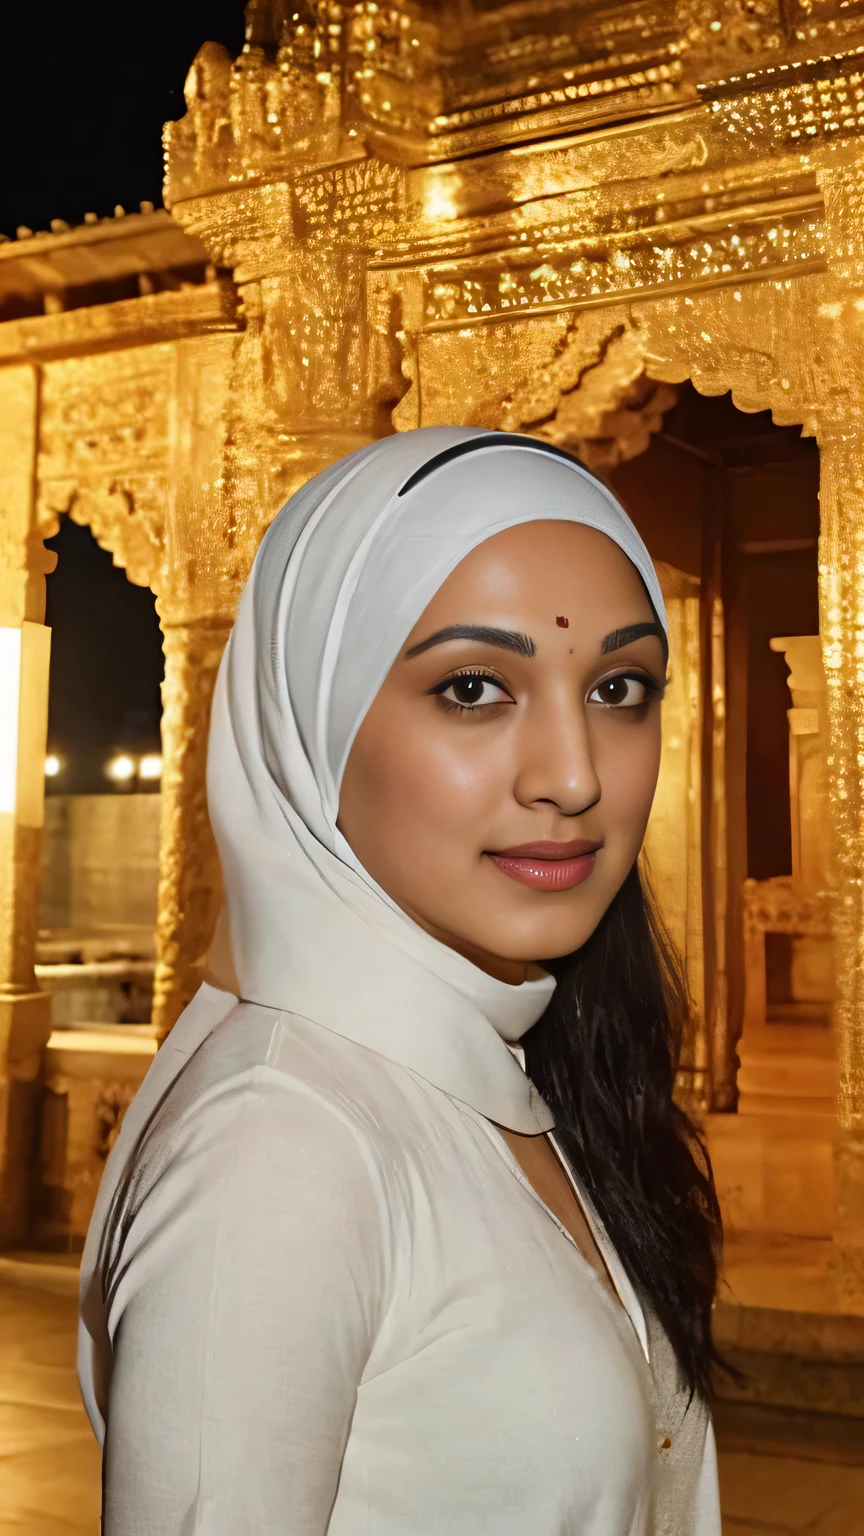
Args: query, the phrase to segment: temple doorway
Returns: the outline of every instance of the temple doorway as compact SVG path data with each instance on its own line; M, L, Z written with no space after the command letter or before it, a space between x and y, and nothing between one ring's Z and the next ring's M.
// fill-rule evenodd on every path
M687 383L643 454L612 469L609 476L644 535L672 597L671 714L665 723L664 774L672 773L681 731L682 670L691 694L689 803L680 773L658 796L659 827L648 838L649 867L660 860L659 901L670 903L671 927L684 954L699 1021L686 1045L680 1089L705 1119L727 1230L733 1240L828 1239L833 1229L836 1060L831 1024L833 981L830 905L830 827L827 796L828 727L818 608L819 452L797 427L777 427L768 412L744 414L728 396L702 397ZM676 592L698 593L698 634L675 643ZM701 948L681 921L682 890L696 881L701 902ZM679 877L686 846L686 881Z
M52 994L52 1032L46 1048L40 1119L40 1146L34 1204L35 1232L40 1246L73 1251L81 1246L98 1181L124 1112L155 1050L151 1027L159 864L161 756L160 729L163 664L161 634L152 591L130 583L89 531L66 516L48 546L58 554L57 570L47 578L46 621L52 631L45 817L36 970L40 986Z

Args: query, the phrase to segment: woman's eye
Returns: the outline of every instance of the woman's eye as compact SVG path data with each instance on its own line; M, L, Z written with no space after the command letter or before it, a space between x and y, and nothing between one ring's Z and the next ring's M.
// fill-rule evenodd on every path
M650 685L647 681L633 676L618 675L607 679L597 685L589 695L589 701L609 707L633 707L645 703L649 695Z
M443 700L464 710L474 710L481 706L511 701L505 689L491 677L483 674L462 674L450 679L435 690Z

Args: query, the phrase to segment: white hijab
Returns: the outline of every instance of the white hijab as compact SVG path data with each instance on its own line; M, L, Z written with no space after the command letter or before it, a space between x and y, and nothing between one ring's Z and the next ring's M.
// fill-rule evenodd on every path
M381 440L330 467L293 496L266 533L244 593L217 683L210 739L207 798L224 872L227 924L241 998L300 1014L400 1062L489 1118L526 1133L548 1128L552 1121L506 1046L517 1041L543 1012L555 984L542 973L517 988L495 980L424 932L395 905L362 867L336 826L340 784L354 736L410 631L448 575L479 544L510 526L543 519L584 523L612 537L635 565L663 622L663 600L651 560L631 521L609 491L572 459L531 439L464 428L427 428Z
M647 549L613 494L572 458L531 438L467 428L433 427L385 438L332 465L296 493L276 517L259 549L221 666L215 692L208 758L208 805L222 864L226 902L211 962L224 987L203 985L162 1046L127 1116L103 1177L82 1263L81 1386L94 1424L100 1425L92 1340L104 1329L98 1281L99 1249L113 1197L141 1130L192 1054L241 999L305 1017L388 1057L496 1123L530 1135L552 1128L552 1116L510 1049L542 1014L554 989L554 980L541 972L517 987L495 980L423 931L396 906L359 863L336 826L341 778L356 731L412 628L444 580L477 545L511 526L541 520L566 520L596 528L619 545L639 572L661 624L666 622L662 595Z

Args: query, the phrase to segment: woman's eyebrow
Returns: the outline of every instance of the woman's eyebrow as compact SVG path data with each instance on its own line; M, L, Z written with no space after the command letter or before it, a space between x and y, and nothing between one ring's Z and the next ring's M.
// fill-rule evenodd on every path
M601 643L601 654L605 655L618 650L635 641L646 636L653 635L660 639L662 645L666 646L666 636L660 625L655 622L642 622L629 625L610 632L604 637Z
M435 646L457 639L474 641L503 649L524 657L533 657L536 653L536 647L530 636L513 631L491 627L469 624L456 624L441 629L406 651L404 659L410 659L421 654Z

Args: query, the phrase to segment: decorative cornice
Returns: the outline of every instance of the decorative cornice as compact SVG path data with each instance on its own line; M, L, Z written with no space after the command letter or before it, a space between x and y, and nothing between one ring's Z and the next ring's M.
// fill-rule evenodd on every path
M489 4L478 10L447 11L423 0L360 0L344 5L328 0L253 0L247 8L247 40L237 60L213 42L202 47L186 79L187 116L166 126L166 195L169 205L257 180L290 178L303 168L340 164L370 153L404 166L430 163L673 111L698 100L723 100L846 76L857 66L864 43L864 4L841 5L839 12L817 1L763 0L632 0L627 4L558 0Z
M0 323L0 365L24 361L41 361L147 345L215 332L241 329L236 291L230 281L219 280L177 292L169 291L127 300Z

